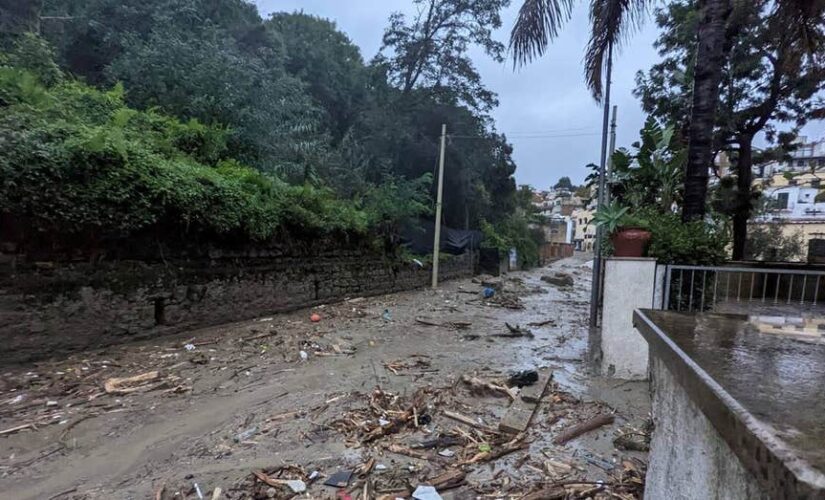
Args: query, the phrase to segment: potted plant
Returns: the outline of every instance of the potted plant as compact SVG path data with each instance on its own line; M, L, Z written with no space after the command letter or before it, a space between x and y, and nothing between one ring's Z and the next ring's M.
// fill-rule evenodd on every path
M606 232L609 237L614 249L613 255L617 257L643 257L646 246L651 237L651 233L645 227L644 221L628 213L630 209L614 201L607 205L601 206L594 217L594 222Z

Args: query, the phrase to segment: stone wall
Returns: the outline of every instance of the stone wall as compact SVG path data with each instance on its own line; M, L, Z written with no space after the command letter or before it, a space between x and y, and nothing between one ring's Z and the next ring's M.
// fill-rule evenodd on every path
M427 286L431 281L430 267L386 257L366 250L339 250L300 255L239 256L173 261L124 261L98 264L45 262L25 264L7 262L0 275L0 362L18 362L46 357L62 352L103 346L130 340L143 339L195 328L242 320L313 305L338 301L351 297L375 295ZM477 254L467 253L459 256L449 256L440 264L440 278L445 280L471 276L477 261Z

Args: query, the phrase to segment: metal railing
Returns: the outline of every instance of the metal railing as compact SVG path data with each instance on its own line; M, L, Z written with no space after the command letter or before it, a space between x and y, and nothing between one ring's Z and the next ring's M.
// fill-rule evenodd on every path
M752 312L753 308L802 309L812 309L825 306L825 271L793 269L672 265L666 267L663 297L663 309L679 311Z

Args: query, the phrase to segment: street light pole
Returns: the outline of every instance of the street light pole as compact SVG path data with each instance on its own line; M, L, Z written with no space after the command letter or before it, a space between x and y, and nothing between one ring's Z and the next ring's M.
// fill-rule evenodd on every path
M610 99L613 47L611 42L608 47L605 90L603 106L603 119L601 153L598 180L597 210L605 203L605 168L607 160L608 135L610 108ZM590 313L589 324L591 328L598 327L598 320L599 304L601 293L601 275L602 267L601 248L604 235L601 226L596 227L596 239L594 251L594 262L592 276Z

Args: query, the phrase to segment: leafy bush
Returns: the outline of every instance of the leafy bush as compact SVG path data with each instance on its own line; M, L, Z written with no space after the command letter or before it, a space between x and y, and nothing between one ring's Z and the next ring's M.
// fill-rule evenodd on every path
M154 228L173 234L187 233L264 240L285 232L300 236L325 236L343 233L361 235L390 226L407 217L428 211L427 178L409 182L397 180L369 189L360 201L339 200L330 189L305 185L290 185L276 177L249 168L226 156L227 130L190 120L185 123L152 110L140 111L125 106L122 85L104 92L77 82L58 79L53 86L46 86L34 72L10 66L0 66L0 207L0 211L25 222L27 235L57 239L79 234L93 240L120 239Z
M644 221L643 226L653 234L647 252L649 257L657 258L657 262L693 265L707 265L718 264L724 261L727 254L726 249L728 242L726 234L715 226L703 221L684 223L678 214L651 211L638 215L638 220Z
M532 226L530 218L518 210L494 225L482 219L481 228L483 235L482 247L496 249L502 257L507 255L512 247L516 249L520 266L524 268L536 266L539 261L539 249L544 240L544 235L540 228Z

